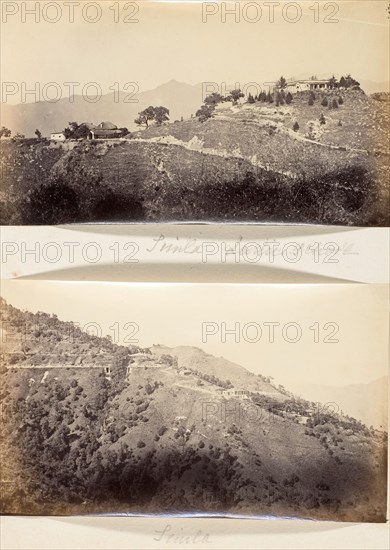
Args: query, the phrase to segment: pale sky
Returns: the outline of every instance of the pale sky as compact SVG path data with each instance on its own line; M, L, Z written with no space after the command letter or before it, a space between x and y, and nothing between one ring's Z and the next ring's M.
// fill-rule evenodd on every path
M271 22L269 9L261 2L251 3L243 0L238 4L236 16L228 15L223 23L223 4L203 2L138 2L139 12L132 14L131 8L123 11L124 2L119 2L122 11L117 14L111 8L115 2L101 1L100 21L89 23L84 18L95 18L93 7L83 15L82 0L74 8L74 23L70 22L70 9L59 2L60 10L40 8L39 16L23 13L21 5L15 9L16 2L0 2L3 6L1 73L3 82L26 83L26 87L33 87L36 81L42 86L50 82L58 83L66 94L65 82L97 82L105 94L117 81L121 89L126 82L138 82L140 91L151 89L172 79L191 84L206 82L226 83L229 87L238 81L242 87L249 82L260 83L277 78L281 75L299 77L302 73L331 75L351 73L357 79L381 82L389 80L389 22L386 11L387 0L351 0L334 3L320 2L319 13L309 8L315 3L305 0L297 3L301 13L292 11L285 13L291 19L300 14L300 21L289 24L282 12L283 1L275 9L274 22ZM7 99L8 103L20 103L19 93ZM123 23L124 17L138 19L138 23ZM256 6L247 8L250 3L261 7L261 14ZM8 15L3 12L6 4L12 4L7 9ZM204 23L206 9L211 12ZM225 3L230 10L235 3ZM333 13L333 5L338 6L338 11ZM35 2L23 2L31 7ZM326 17L337 22L325 22ZM42 7L49 3L41 0ZM319 23L313 22L318 15Z
M81 323L82 328L88 323L98 323L102 330L102 335L111 334L109 327L117 323L120 328L120 341L125 335L124 324L137 323L139 344L146 347L156 344L171 346L185 345L196 346L216 356L222 356L247 368L256 373L273 376L276 382L284 385L305 383L339 386L369 382L387 374L388 338L388 295L386 285L257 285L219 284L149 284L34 281L2 281L2 296L16 308L57 314L61 320ZM319 343L314 343L314 332L308 328L317 321L322 329L327 322L336 323L340 329L336 336L338 343L323 343L323 337L331 332L321 330ZM302 331L301 340L295 343L286 343L281 334L281 327L290 322L299 324ZM228 329L239 323L240 340L237 344L233 336L228 336L223 344L220 329L222 321ZM243 326L253 322L264 330L259 342L249 342L255 337L254 328L247 333L247 342L243 336ZM202 342L202 326L203 322L218 323L218 332ZM280 327L275 327L275 342L270 344L266 322L280 322ZM287 337L294 340L296 332L292 328Z

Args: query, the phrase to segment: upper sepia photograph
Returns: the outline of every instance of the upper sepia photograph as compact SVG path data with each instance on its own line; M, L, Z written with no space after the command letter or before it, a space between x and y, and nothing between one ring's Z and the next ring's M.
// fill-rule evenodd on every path
M1 96L0 151L1 171L0 212L2 225L47 225L106 222L131 223L274 223L355 226L390 226L389 191L389 1L208 2L46 1L1 1Z

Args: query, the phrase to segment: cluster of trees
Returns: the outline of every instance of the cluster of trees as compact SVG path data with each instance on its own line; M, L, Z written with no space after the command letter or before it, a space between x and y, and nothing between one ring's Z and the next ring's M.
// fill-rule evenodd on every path
M344 104L344 100L342 96L340 94L337 98L335 97L328 99L326 96L322 97L321 104L323 107L327 107L330 109L336 109L340 106ZM317 98L315 94L312 90L309 95L308 105L313 106Z
M149 106L144 110L138 113L140 115L133 121L139 126L143 126L148 127L150 122L154 121L157 126L160 126L165 123L169 121L169 116L170 112L166 107L160 106L152 107L154 106Z
M160 357L160 362L165 364L169 366L177 367L178 365L178 361L176 356L173 356L169 354L162 354Z
M79 124L76 122L69 122L69 126L64 129L64 134L67 139L71 138L75 139L82 138L87 138L90 132L89 128L85 123Z
M10 137L11 135L11 130L7 128L4 126L3 125L0 129L0 138L5 137Z
M7 138L11 137L12 132L11 131L11 130L4 126L3 125L0 129L0 139L4 137ZM13 140L21 139L25 139L25 135L19 132L18 132L13 136ZM37 131L36 129L36 131L35 134ZM37 136L40 137L42 136Z
M237 105L239 101L244 95L240 89L235 89L225 96L215 92L205 98L204 103L195 114L199 121L203 122L212 117L216 107L219 103L228 102L228 101L233 103L233 105ZM271 103L275 102L276 106L287 104L289 104L293 101L293 97L290 92L286 93L284 88L287 86L287 82L282 76L278 83L278 89L275 94L267 93L263 91L256 95L248 94L247 102L250 104L254 104L256 102Z
M4 137L7 138L11 137L12 133L10 129L4 126L3 125L0 129L0 139ZM19 132L17 132L13 137L13 139L25 139L25 135ZM38 139L42 139L42 134L39 129L36 129L35 132L34 132Z
M189 368L191 367L186 367L188 371L189 371L200 379L209 383L220 387L224 389L228 389L234 387L230 380L229 379L225 380L221 380L221 379L213 375L209 375L195 369Z
M346 415L339 414L330 410L326 407L306 400L301 398L291 398L284 401L281 401L266 395L254 395L252 399L258 406L275 415L280 416L294 415L307 417L306 424L307 428L316 429L321 435L328 432L333 434L331 439L336 446L338 442L343 442L340 438L332 437L336 434L339 435L342 430L350 430L355 434L369 435L370 431L362 422ZM314 435L310 430L306 430L305 435Z
M214 113L216 106L220 103L227 102L231 102L235 105L237 105L239 101L244 95L240 89L235 89L226 96L224 96L216 92L215 92L208 96L204 100L204 104L196 111L195 115L201 123L212 117Z
M360 83L351 76L351 74L347 74L346 77L342 76L338 82L334 75L332 77L329 82L332 88L343 88L347 89L357 87L355 88L360 87Z
M271 103L275 102L276 106L284 105L285 104L290 104L293 100L293 95L289 92L286 93L284 89L282 89L275 92L275 94L268 93L262 92L260 94L253 96L249 93L248 99L248 103L252 104L256 102Z
M124 376L126 367L132 360L132 355L140 350L137 346L129 347L115 344L109 336L103 337L91 333L98 331L98 327L93 326L89 327L90 333L85 332L78 326L71 322L64 322L58 319L56 315L52 315L42 312L33 313L20 311L2 300L0 304L3 322L7 325L8 338L19 344L19 353L13 353L10 359L13 364L35 365L56 364L71 366L80 364L111 365L120 378Z

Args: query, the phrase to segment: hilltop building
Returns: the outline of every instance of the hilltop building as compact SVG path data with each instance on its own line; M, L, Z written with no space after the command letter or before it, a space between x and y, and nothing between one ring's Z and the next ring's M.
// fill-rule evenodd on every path
M287 81L287 84L284 90L287 94L289 92L293 94L295 93L307 91L323 91L333 88L328 79L312 79L307 79L295 80ZM278 90L278 84L275 80L275 82L268 82L264 85L268 86L268 90L272 93Z

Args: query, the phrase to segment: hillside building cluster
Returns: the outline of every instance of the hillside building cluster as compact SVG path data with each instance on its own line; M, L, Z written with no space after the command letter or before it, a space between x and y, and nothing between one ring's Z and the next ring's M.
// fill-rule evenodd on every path
M123 136L123 130L118 128L116 125L109 121L105 121L96 126L92 123L85 122L79 125L85 127L89 130L86 139L90 140L99 139L113 139L118 138ZM67 139L64 130L59 132L52 132L50 136L50 140L58 143L63 142Z

